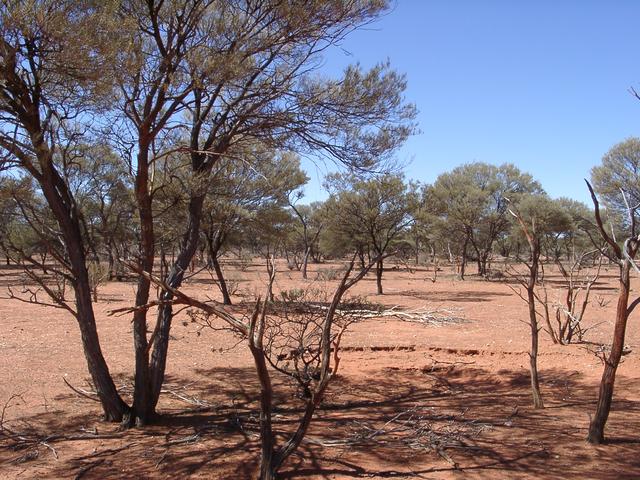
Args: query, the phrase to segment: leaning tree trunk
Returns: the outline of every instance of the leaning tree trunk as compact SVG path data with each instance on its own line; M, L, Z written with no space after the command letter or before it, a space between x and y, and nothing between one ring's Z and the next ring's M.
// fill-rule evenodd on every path
M613 395L616 372L622 355L624 344L626 327L628 316L628 302L630 287L630 262L626 259L621 268L619 284L619 295L617 305L613 339L610 355L606 360L604 369L600 385L596 412L590 423L587 441L593 444L599 444L604 442L604 430L610 411Z
M120 421L129 408L118 393L101 350L93 307L85 253L79 220L80 217L66 185L53 166L52 162L45 159L40 162L45 173L39 182L45 197L61 230L67 252L72 273L76 307L76 317L80 330L83 349L89 372L103 409L105 421Z
M308 266L308 261L310 256L311 250L311 246L307 246L305 250L302 266L302 278L307 280L308 276L307 272Z
M169 341L169 337L173 315L173 311L171 303L173 296L170 292L164 291L161 296L162 303L158 310L155 341L150 363L151 379L151 404L155 410L164 380ZM184 235L181 249L174 263L171 268L166 280L167 285L175 289L180 287L187 269L196 252L199 243L200 225L205 194L192 196L190 200L188 225Z
M223 296L223 305L232 305L232 301L229 293L227 284L223 274L223 272L218 259L218 253L216 250L211 257L211 262L216 274L219 284L220 289Z
M207 245L210 265L214 268L218 282L219 288L223 296L223 305L232 305L232 303L227 284L220 264L218 260L222 243L222 233L220 229L217 229L215 233L208 231L206 236L207 238Z

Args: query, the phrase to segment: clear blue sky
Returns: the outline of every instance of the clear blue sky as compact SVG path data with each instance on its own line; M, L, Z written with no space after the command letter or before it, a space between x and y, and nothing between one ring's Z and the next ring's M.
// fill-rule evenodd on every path
M535 1L483 0L398 0L393 10L374 24L352 34L326 57L325 72L336 72L357 61L367 68L388 58L395 69L406 74L408 83L405 99L417 105L420 134L411 138L398 153L399 160L411 162L406 169L407 178L430 183L441 173L467 162L480 161L497 164L509 162L532 174L552 197L567 196L587 202L588 196L582 180L612 146L630 136L640 136L640 102L629 93L630 86L640 90L640 1L550 0ZM334 166L317 167L304 163L312 180L306 190L308 200L324 198L319 177Z

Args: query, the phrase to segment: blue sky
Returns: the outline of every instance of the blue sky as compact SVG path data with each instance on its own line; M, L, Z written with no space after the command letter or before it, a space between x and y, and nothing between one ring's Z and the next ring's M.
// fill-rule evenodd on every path
M430 183L440 174L464 163L479 161L497 164L509 162L532 174L552 197L566 196L587 202L588 196L582 180L612 146L630 136L640 136L640 102L629 93L630 86L640 90L640 63L637 50L640 46L640 1L566 0L529 2L500 0L398 0L393 10L374 24L355 32L326 56L324 70L332 74L357 61L367 68L388 58L395 69L406 74L408 83L405 99L417 105L420 134L410 139L398 153L400 161L411 162L405 170L407 178ZM304 162L312 181L306 188L308 201L325 197L320 185L322 175L331 165L316 167Z

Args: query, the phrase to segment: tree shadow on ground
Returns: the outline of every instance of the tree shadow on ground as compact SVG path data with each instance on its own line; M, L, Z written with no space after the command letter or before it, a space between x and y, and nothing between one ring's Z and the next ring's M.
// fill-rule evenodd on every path
M635 478L640 477L640 437L635 436L640 429L640 401L625 396L636 380L620 376L608 428L609 443L596 447L585 444L588 416L595 406L595 386L578 373L552 369L541 371L541 381L547 409L531 409L528 372L506 368L494 373L475 366L436 362L422 367L397 367L380 369L361 377L337 376L302 446L283 468L282 478L434 478L443 473L478 477L571 479L596 478L604 479ZM196 370L196 378L168 377L161 407L165 413L156 425L119 433L116 426L96 422L96 403L69 395L68 399L82 415L48 412L27 418L33 435L77 435L75 440L49 438L49 446L55 448L60 458L47 470L52 478L155 478L201 476L212 478L252 478L257 470L259 450L257 395L260 389L251 368L217 368ZM277 376L274 418L280 441L294 428L301 413L295 390L282 378ZM22 460L22 466L52 462L49 447L40 443L35 446L39 454ZM0 462L15 462L20 453L0 442Z

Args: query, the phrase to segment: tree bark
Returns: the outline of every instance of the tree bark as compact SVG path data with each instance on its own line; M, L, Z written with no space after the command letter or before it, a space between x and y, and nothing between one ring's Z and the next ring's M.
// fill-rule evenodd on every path
M261 446L260 480L272 480L276 478L277 470L274 465L274 439L272 429L272 416L273 390L265 359L263 350L250 342L250 349L253 357L261 388L260 395L260 414L259 418Z
M211 258L211 262L216 274L219 284L220 289L223 296L223 305L232 305L232 301L228 289L227 284L225 279L217 256L219 254L216 252Z
M528 301L531 335L530 364L530 378L534 408L544 408L539 382L537 363L538 354L539 332L535 308L535 297L532 289L528 289Z
M174 296L168 292L163 292L161 296L163 303L158 310L155 341L150 363L151 379L151 405L155 408L159 399L161 388L164 381L171 325L173 317L173 311L170 301ZM199 239L201 218L205 194L191 196L189 207L189 218L181 249L167 277L166 282L169 286L175 289L180 287L186 271L197 250Z
M143 426L149 423L155 415L155 409L151 399L151 381L149 367L149 348L147 336L147 310L139 309L134 312L133 319L133 335L135 359L134 397L131 415L123 420L123 425L130 426ZM149 193L148 179L148 145L141 144L138 159L138 169L136 177L135 191L140 225L139 266L145 272L152 273L154 265L155 253L155 241L153 220L152 199ZM146 305L149 301L150 291L150 281L145 275L139 275L138 280L135 305L140 306Z
M302 265L302 276L303 280L308 278L307 271L308 265L308 261L311 251L311 246L307 246L305 250L305 252Z
M75 219L79 218L76 214L69 212L65 216L63 212L64 208L55 197L55 190L60 189L47 185L42 185L46 197L60 225L67 249L72 270L75 299L77 312L76 316L80 330L83 349L90 375L103 409L105 420L118 422L129 408L121 398L118 393L101 350L96 324L92 301L91 290L79 225Z
M540 248L539 239L527 234L531 250L531 264L529 267L530 273L527 285L527 295L530 329L531 333L530 364L530 375L533 403L535 409L545 408L540 389L537 364L539 341L539 332L536 309L535 289L538 277L539 270Z
M101 350L93 307L81 226L80 221L81 217L68 186L54 167L51 152L43 139L43 134L39 131L30 131L32 142L37 152L42 174L34 175L41 187L48 204L61 230L72 273L76 307L76 317L80 330L83 349L89 372L103 409L105 421L120 421L129 408L118 393Z
M381 259L377 262L376 267L376 273L377 293L380 295L384 294L383 293L382 281L383 269L383 260Z
M616 318L611 351L606 361L599 389L598 400L595 414L590 423L587 441L593 444L600 444L604 442L604 430L611 407L616 373L623 352L628 312L628 302L630 287L630 262L626 259L621 267L619 285L619 293L616 311Z

